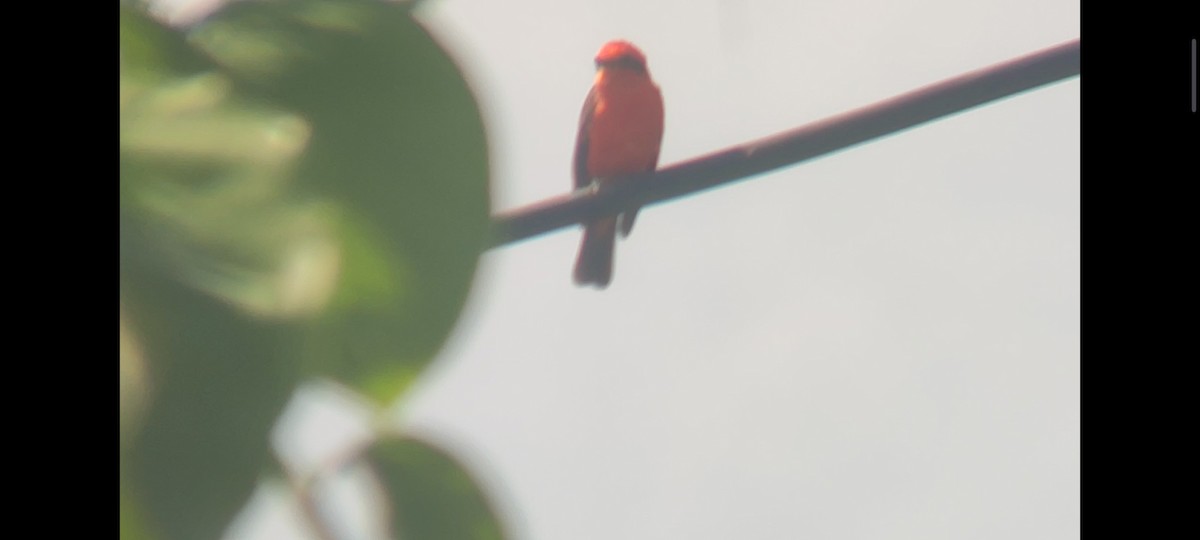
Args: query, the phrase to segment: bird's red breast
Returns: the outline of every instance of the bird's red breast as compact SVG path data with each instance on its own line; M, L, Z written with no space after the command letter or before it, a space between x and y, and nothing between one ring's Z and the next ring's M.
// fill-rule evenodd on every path
M595 80L595 102L588 133L589 145L586 170L593 177L606 177L654 170L657 163L663 130L663 105L660 91L647 74L624 69L600 69Z
M648 171L656 167L663 130L663 103L660 91L651 79L643 53L627 41L607 42L597 54L595 59L598 68L590 98L590 118L586 118L587 132L579 134L587 139L587 173L594 178Z

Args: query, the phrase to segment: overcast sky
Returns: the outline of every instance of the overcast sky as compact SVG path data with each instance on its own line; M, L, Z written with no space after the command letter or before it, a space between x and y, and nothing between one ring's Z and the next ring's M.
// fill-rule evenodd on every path
M1052 539L1079 538L1079 211L1079 78L1073 78L790 168L643 210L631 238L618 242L613 284L605 291L575 288L570 279L581 231L573 228L485 253L469 305L448 347L396 413L403 426L444 445L480 477L519 540L798 538ZM1080 37L1078 1L694 0L429 0L421 17L461 65L482 106L491 149L494 210L513 208L567 192L578 114L593 77L592 56L606 40L625 37L642 48L666 101L666 128L660 163L665 165L832 116L951 76ZM311 453L358 429L329 393L314 387L297 400L278 434L279 444ZM297 536L282 505L260 496L231 536L250 539Z

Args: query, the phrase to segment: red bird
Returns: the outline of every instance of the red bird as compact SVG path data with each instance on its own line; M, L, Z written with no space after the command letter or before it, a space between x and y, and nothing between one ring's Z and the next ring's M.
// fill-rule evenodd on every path
M595 181L600 189L620 180L620 176L656 170L664 124L664 109L660 90L650 78L644 54L628 41L617 40L606 43L595 56L597 72L593 86L585 101L581 116L574 157L574 188L591 187ZM593 285L603 289L612 281L613 257L618 218L623 238L631 231L638 209L633 208L619 215L601 218L587 223L574 272L574 281L579 285Z

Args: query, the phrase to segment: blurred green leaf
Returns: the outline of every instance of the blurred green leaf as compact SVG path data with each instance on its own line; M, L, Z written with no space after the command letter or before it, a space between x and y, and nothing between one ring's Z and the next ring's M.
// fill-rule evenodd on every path
M368 456L390 498L392 535L398 540L499 540L506 537L501 521L497 518L486 497L469 474L451 457L427 443L413 439L393 439L380 441L369 451Z
M129 314L130 327L138 336L152 376L150 406L146 408L135 441L122 458L122 481L155 530L172 539L213 539L220 533L252 493L258 475L271 458L267 434L298 380L299 335L297 325L255 317L211 296L166 277L129 269L121 278L122 309Z
M488 220L487 157L482 120L473 98L456 66L403 6L371 0L300 0L280 3L246 2L232 5L191 33L194 40L243 85L272 102L301 113L313 128L310 145L297 174L305 190L340 203L338 234L342 251L341 277L331 306L318 321L308 346L310 364L317 374L329 374L384 402L394 399L429 362L449 334L464 303L486 235Z
M187 43L184 35L155 21L130 2L123 1L120 6L120 52L122 79L128 76L152 81L194 74L211 69L213 64Z
M257 477L270 462L268 431L303 372L337 378L384 402L395 398L420 372L445 341L466 299L488 224L487 156L483 128L477 107L457 68L403 6L369 0L299 0L292 2L239 2L224 8L186 38L123 3L121 9L120 127L121 395L121 533L123 538L216 539L252 492Z
M307 321L296 316L315 313L331 299L337 271L312 272L314 244L322 259L336 261L335 222L320 205L289 193L290 172L308 142L306 122L281 108L246 98L217 67L195 53L178 33L123 5L121 9L120 272L121 348L121 532L123 538L216 539L251 494L260 470L271 460L268 432L300 377L301 346Z
M122 477L120 489L119 539L124 540L148 540L155 537L146 532L146 521L137 502L127 494L126 480Z
M132 439L140 427L142 414L146 407L149 391L147 363L137 337L130 327L123 307L120 317L119 357L120 365L120 440L122 453L128 448Z
M121 64L121 170L122 262L153 266L192 286L265 317L311 314L323 308L335 288L339 258L332 208L293 192L292 171L307 145L311 130L305 120L280 108L247 98L214 66L204 71L169 77L164 74L177 71L166 66L156 71L134 60L158 60L151 54L134 54ZM146 37L132 25L121 34L135 45L145 46Z

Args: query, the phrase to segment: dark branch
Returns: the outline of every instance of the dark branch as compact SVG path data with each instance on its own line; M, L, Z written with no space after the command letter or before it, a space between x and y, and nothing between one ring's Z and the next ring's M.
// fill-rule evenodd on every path
M769 137L672 165L628 182L622 182L600 192L581 190L493 216L490 248L525 239L603 215L610 215L640 204L649 205L707 189L817 157L983 104L1079 74L1080 68L1080 40L1076 40L985 68L977 70L868 106Z

